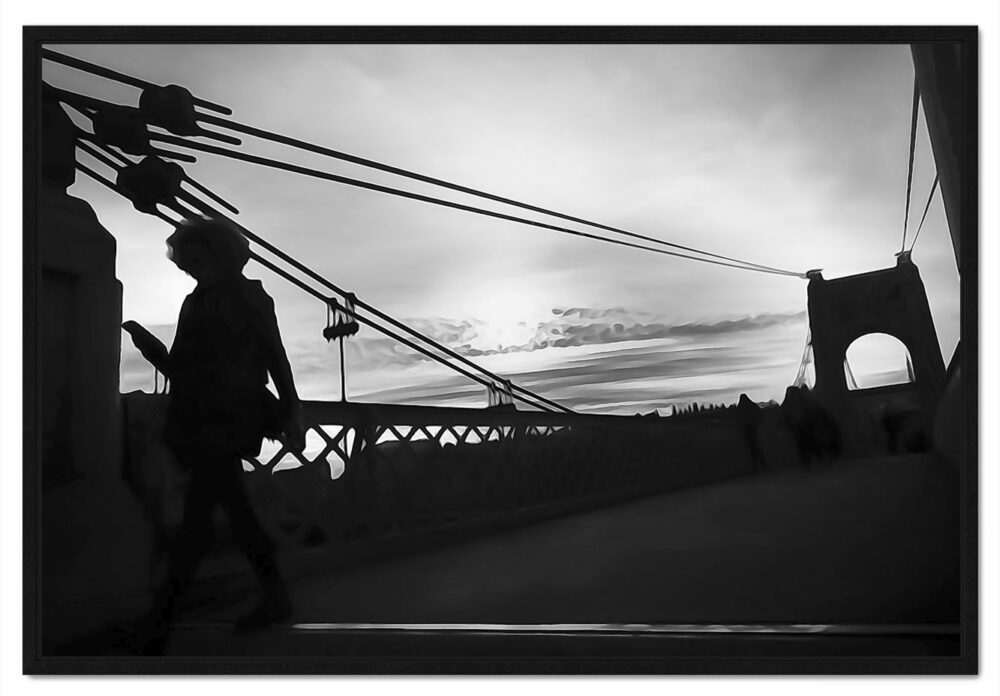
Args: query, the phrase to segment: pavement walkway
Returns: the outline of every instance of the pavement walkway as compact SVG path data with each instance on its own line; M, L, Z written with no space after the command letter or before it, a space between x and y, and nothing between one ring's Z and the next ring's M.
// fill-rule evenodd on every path
M662 495L301 580L292 587L297 610L292 626L233 638L228 623L248 607L235 605L187 619L171 644L172 655L350 654L376 644L408 655L419 646L439 646L434 650L504 650L505 636L528 632L543 646L600 644L606 653L608 632L593 624L650 624L675 627L630 643L629 651L647 649L659 655L667 638L681 652L693 649L676 624L698 624L704 637L706 624L768 624L751 635L773 634L758 647L786 640L804 650L810 640L774 635L773 624L809 624L830 644L829 627L910 625L937 634L958 622L959 538L958 471L930 455L846 462L806 471L785 469L711 486ZM723 629L709 632L712 644L744 654L749 648ZM531 628L540 624L565 624L564 630ZM494 626L494 630L475 630L470 624ZM855 647L871 637L846 640ZM576 641L560 641L557 636L576 636Z

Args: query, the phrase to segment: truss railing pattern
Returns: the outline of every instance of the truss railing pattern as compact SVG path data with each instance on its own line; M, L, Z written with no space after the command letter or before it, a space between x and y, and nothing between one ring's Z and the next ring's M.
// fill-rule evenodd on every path
M258 457L244 461L249 491L262 520L283 548L307 548L389 536L487 518L501 519L521 511L678 489L748 474L751 468L740 425L725 415L673 423L670 419L518 411L510 407L478 409L327 402L304 402L307 447L299 454L277 444L266 445ZM164 399L144 394L146 400Z
M306 450L299 455L279 445L265 448L260 457L247 462L251 492L274 532L288 544L309 546L399 533L588 498L680 488L750 472L737 424L724 419L708 419L698 424L674 424L664 419L528 412L505 408L475 409L308 402L303 406L308 429Z

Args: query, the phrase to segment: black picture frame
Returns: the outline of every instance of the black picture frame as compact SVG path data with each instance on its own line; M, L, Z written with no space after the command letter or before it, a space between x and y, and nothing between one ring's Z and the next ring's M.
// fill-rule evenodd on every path
M196 26L28 26L23 29L24 121L23 183L24 187L24 373L23 394L24 416L24 635L23 672L30 674L638 674L890 674L894 675L975 674L978 669L978 395L978 29L971 26L800 26L742 27L584 26L562 27L501 26L487 27L455 26L248 27ZM962 540L961 653L959 657L881 658L835 657L772 658L696 657L645 658L515 657L367 657L207 659L167 658L65 658L40 655L39 628L39 470L38 257L36 228L39 170L37 156L40 122L40 49L43 43L400 43L603 43L909 43L957 41L964 50L965 163L964 236L962 241L961 344L965 374L966 465L962 471Z

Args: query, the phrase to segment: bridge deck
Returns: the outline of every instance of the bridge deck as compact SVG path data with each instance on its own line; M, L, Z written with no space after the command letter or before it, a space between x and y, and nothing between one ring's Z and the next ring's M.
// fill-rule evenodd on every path
M849 462L811 471L783 470L712 486L654 497L607 509L554 520L476 540L298 581L294 588L297 626L232 639L225 623L247 608L236 604L188 615L170 647L173 654L354 654L374 645L406 655L425 648L437 654L469 649L504 653L505 637L528 629L512 624L680 624L785 622L799 624L953 625L957 620L959 530L957 472L929 455ZM627 649L662 654L661 640L670 639L671 651L689 652L693 643L675 640L684 634L668 632L629 642ZM846 639L856 649L899 650L904 643L871 642L871 636L826 636L817 650ZM799 651L810 641L756 633L758 649ZM602 632L576 625L560 635L576 635L575 645L609 646ZM714 635L708 645L741 653L754 651L731 643L736 637ZM487 633L462 626L432 630L412 624L497 624ZM559 633L535 631L542 652L560 644ZM926 649L939 638L917 641Z

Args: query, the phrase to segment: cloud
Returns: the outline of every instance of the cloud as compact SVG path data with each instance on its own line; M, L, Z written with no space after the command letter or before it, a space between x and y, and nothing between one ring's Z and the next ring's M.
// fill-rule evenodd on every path
M710 345L698 339L683 347L661 339L624 349L597 348L597 352L572 358L559 349L551 349L551 362L541 367L503 373L514 382L576 410L591 412L642 412L695 401L702 403L731 403L744 391L760 401L779 394L794 376L797 366L798 332L793 330L771 342L758 338L755 342L726 341L727 345ZM484 406L486 390L458 375L438 374L418 382L400 383L401 373L384 375L392 382L383 388L374 389L358 397L362 401L474 406ZM776 350L782 357L768 356Z
M698 322L671 323L666 317L619 307L570 307L553 307L548 318L538 323L531 341L495 349L475 348L485 320L423 317L407 320L407 324L510 380L576 410L592 412L643 412L677 403L732 402L743 391L761 400L777 394L794 376L804 334L805 312L774 313ZM485 387L441 366L390 338L366 330L346 343L350 398L370 402L480 407L485 403ZM316 340L294 337L285 342L303 398L328 399L339 395L339 359L336 349ZM152 368L128 345L123 345L122 391L152 386ZM173 332L173 325L151 327L165 342Z
M553 319L537 323L534 336L527 342L494 348L477 345L477 328L487 323L478 319L466 320L422 319L411 321L409 325L468 358L559 348L672 338L679 339L705 338L801 322L806 312L768 313L710 322L674 323L646 312L631 312L623 308L569 307L551 309ZM412 360L428 360L411 350L390 348L395 342L392 338L364 338L358 349L358 355L382 364L396 363L403 364Z
M781 326L798 325L804 322L805 312L772 313L718 320L713 322L674 323L650 313L630 311L624 308L569 307L551 309L552 319L537 323L533 337L527 342L495 348L486 347L480 340L480 329L487 323L481 319L420 318L406 320L406 324L465 357L477 362L497 356L536 353L550 349L587 347L598 349L628 342L701 341L726 339L731 343L739 343L738 334ZM366 384L365 375L431 364L432 359L386 336L365 329L345 343L345 356L350 372ZM340 368L336 348L320 344L314 339L295 339L286 345L297 379L307 388L310 383L333 385L331 375ZM695 355L659 345L654 349L662 368L665 353L670 352L671 371L710 367L720 358L704 347ZM585 384L594 379L589 366L576 363L563 368L550 379L538 374L532 376L543 386ZM640 347L627 347L614 355L616 375L625 375L636 365L638 372L649 371ZM442 387L439 376L406 375L407 381L430 379ZM394 393L385 393L386 398L401 396ZM459 382L468 383L468 378L458 376Z
M599 309L574 307L567 309L554 309L553 314L559 319L539 325L539 335L528 344L517 349L535 350L547 347L562 347L648 340L664 338L694 338L715 336L770 327L800 320L806 315L804 311L788 313L771 313L713 322L705 322L674 324L658 321L643 322L639 319L650 315L646 314L634 315L621 308Z
M475 338L480 319L411 321L436 337L451 337L450 347L520 385L576 409L591 411L646 411L674 403L733 401L743 391L762 401L779 393L794 377L804 338L805 312L767 314L705 322L672 323L648 313L631 312L623 308L572 307L552 309L552 319L538 323L535 337L527 343L490 350L477 349L464 340ZM349 361L353 381L352 398L374 402L482 406L485 388L408 350L394 347L391 338L367 337L352 344L354 352ZM302 380L326 381L334 389L330 361L295 361L297 376ZM300 369L308 363L308 374Z

